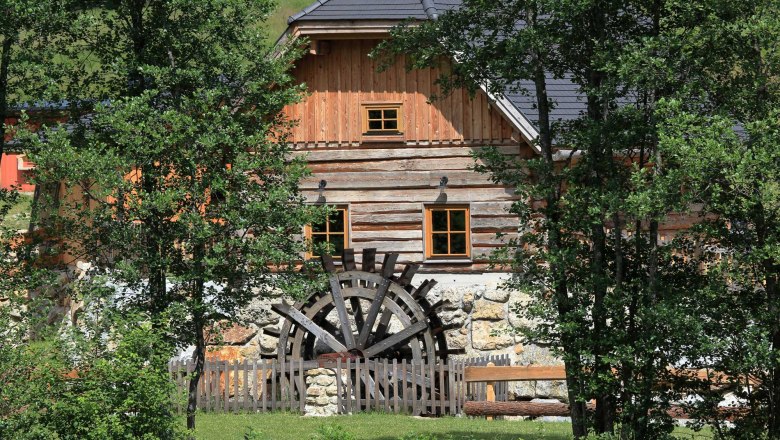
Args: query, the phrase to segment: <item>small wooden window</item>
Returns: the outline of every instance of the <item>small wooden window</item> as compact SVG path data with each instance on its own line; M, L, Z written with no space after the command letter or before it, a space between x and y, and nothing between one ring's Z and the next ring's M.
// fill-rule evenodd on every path
M307 254L307 258L312 258L319 257L322 249L328 247L334 258L340 258L341 254L345 247L348 247L349 234L348 211L347 207L333 207L330 212L327 219L321 222L311 224L306 227L306 237L311 240L312 247L311 251Z
M371 135L400 135L402 132L401 105L367 105L363 107L363 128L364 134Z
M426 225L426 258L470 258L470 223L469 208L465 206L430 206L425 209Z

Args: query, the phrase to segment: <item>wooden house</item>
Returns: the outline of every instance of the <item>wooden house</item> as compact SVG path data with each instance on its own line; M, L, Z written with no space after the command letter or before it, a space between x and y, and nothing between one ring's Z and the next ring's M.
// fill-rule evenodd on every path
M481 274L488 270L486 256L500 244L496 232L517 232L518 220L507 212L515 196L512 189L491 182L488 175L473 172L474 154L486 146L496 146L506 155L530 157L535 153L530 141L537 136L532 101L526 96L494 97L482 90L472 97L464 90L431 101L438 92L436 69L406 71L403 58L381 73L369 53L387 35L391 27L406 19L426 20L436 15L440 9L453 6L453 1L389 0L371 1L371 7L364 7L353 0L321 0L289 19L289 27L280 40L306 37L310 42L309 50L293 69L294 78L307 86L309 94L302 102L286 107L287 116L299 122L290 136L296 151L306 156L314 174L303 185L308 201L335 206L334 221L307 229L308 236L314 241L329 241L338 252L341 248L377 248L378 252L400 252L399 263L423 263L421 271L432 274L441 273ZM566 100L573 86L556 88ZM564 106L558 112L576 116Z

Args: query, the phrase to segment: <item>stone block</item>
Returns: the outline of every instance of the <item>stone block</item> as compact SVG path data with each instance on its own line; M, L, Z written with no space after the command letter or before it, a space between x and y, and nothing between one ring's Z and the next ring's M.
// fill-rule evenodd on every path
M464 291L453 287L450 287L442 291L442 300L444 301L443 308L445 310L459 310L461 307Z
M505 332L510 329L507 324L502 322L498 323L489 321L472 321L471 334L472 347L477 350L498 350L514 345L514 336Z
M463 295L461 299L461 306L464 311L468 313L472 311L474 304L474 293L467 290Z
M335 383L335 377L330 376L326 376L322 375L324 376L319 376L315 378L314 382L316 385L323 386L327 386L331 385Z
M492 301L497 302L504 303L508 301L510 296L510 291L494 288L496 289L486 289L485 294L484 292L483 298Z
M473 320L495 320L497 321L505 319L506 315L503 304L485 300L477 300L471 316Z
M324 388L317 386L310 386L308 387L307 388L307 396L319 397L320 396L324 394L326 390Z
M275 353L278 347L278 338L274 336L263 334L258 339L258 343L260 348L263 353Z
M443 324L447 324L462 325L465 323L466 317L466 313L460 310L454 311L445 311L440 313L439 316Z
M456 349L461 349L466 348L468 342L467 335L463 333L459 330L450 330L445 332L447 343L449 348Z

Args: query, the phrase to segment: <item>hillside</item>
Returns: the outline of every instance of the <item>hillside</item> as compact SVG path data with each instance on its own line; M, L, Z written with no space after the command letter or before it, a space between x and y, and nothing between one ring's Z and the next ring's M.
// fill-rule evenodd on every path
M269 32L268 36L271 41L275 41L287 27L287 21L288 17L300 11L310 4L314 2L314 0L278 0L278 5L276 11L268 20Z

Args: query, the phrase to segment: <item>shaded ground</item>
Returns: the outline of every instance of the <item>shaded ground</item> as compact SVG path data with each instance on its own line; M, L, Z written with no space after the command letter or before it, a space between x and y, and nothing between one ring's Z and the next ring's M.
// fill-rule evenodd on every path
M30 215L30 208L33 196L24 194L20 196L19 203L12 207L6 218L2 221L2 226L17 229L26 229L29 227Z
M319 428L324 425L338 424L357 439L364 440L527 440L533 439L548 440L570 440L570 425L566 423L548 423L529 421L487 421L483 419L453 418L417 418L401 415L390 415L373 413L324 418L304 417L295 414L281 413L232 415L198 414L196 418L197 438L202 440L243 439L250 426L259 434L258 440L308 440L313 438ZM699 440L711 439L712 437L680 428L677 436L682 439Z

